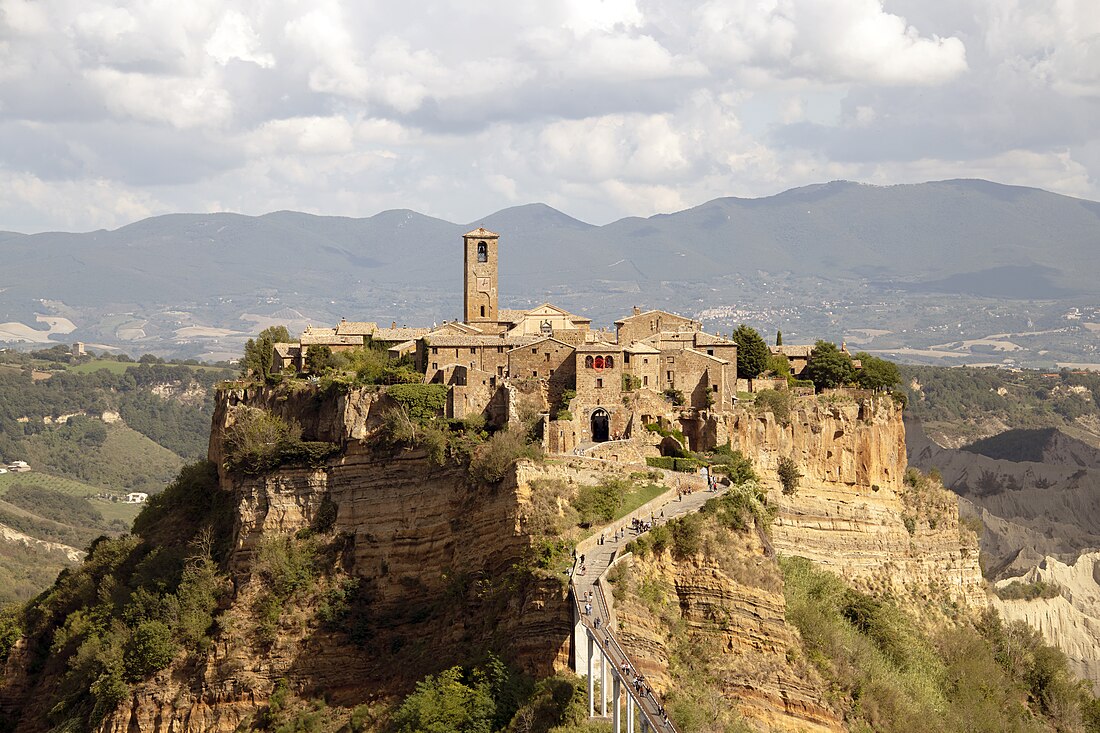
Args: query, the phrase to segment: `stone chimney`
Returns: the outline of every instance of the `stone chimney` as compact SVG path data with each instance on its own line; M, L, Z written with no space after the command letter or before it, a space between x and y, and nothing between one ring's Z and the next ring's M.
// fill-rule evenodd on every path
M633 308L633 315L640 315L641 311L640 307L639 307L635 305Z
M391 329L396 329L397 327L396 321L392 321L391 324Z

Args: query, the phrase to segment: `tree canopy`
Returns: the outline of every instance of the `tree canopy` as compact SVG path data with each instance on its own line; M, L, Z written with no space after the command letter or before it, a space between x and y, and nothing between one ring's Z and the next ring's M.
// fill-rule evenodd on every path
M244 355L241 361L241 374L244 378L250 376L265 380L270 375L274 357L274 343L288 343L291 338L287 326L280 325L269 327L263 330L256 339L249 339L245 346Z
M754 379L768 369L768 362L771 355L770 350L764 340L756 330L742 323L732 334L732 340L737 343L737 377L744 379Z
M856 375L856 382L865 389L880 390L890 389L897 386L901 383L901 377L897 365L887 360L879 358L865 352L859 352L854 356L861 361L861 366Z
M812 381L818 390L838 387L853 382L855 378L855 369L850 356L841 350L833 343L818 339L811 353L803 375Z

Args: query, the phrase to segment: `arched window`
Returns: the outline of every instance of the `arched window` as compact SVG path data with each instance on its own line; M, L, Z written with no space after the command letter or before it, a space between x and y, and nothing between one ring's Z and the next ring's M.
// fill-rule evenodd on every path
M603 356L596 356L594 360L594 365L593 365L595 369L600 370L605 367L605 362Z
M478 243L477 248L477 260L482 263L487 262L487 243L483 241Z
M604 364L607 369L610 369L614 367L614 360L612 356L608 355L604 360Z
M593 356L589 355L585 357L585 361L584 363L585 367L590 369L593 368L594 363Z

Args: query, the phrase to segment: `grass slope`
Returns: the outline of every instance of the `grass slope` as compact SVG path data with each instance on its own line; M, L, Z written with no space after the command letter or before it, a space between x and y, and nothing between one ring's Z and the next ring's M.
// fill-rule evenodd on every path
M117 492L142 491L153 493L161 490L178 472L185 462L179 456L126 426L118 424L106 425L106 439L99 445L54 439L55 431L47 431L29 438L24 444L28 462L49 472L74 480Z

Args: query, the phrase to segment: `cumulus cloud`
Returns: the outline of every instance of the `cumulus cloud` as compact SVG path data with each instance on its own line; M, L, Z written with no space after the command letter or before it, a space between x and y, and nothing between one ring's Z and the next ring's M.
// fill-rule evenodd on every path
M1100 18L1086 0L713 0L700 5L679 0L577 0L543 5L492 0L472 5L436 0L404 6L384 2L228 0L0 0L0 229L93 228L165 211L229 209L253 214L280 208L366 216L384 207L406 207L466 222L511 203L542 200L593 222L670 210L722 195L767 195L782 188L841 177L879 182L971 173L1096 197L1100 149L1094 129L1100 103Z

